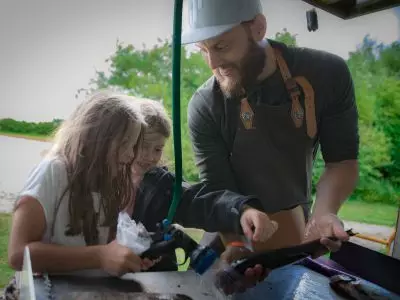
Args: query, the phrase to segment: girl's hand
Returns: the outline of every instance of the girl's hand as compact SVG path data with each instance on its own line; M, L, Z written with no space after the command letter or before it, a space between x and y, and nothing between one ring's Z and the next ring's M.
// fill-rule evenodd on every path
M139 272L143 269L147 269L148 262L143 260L137 255L128 248L119 244L115 240L107 245L100 246L99 255L100 264L102 269L110 274L114 276L121 276L127 273L134 272Z
M161 260L161 257L155 260L150 260L146 258L145 257L142 261L142 270L146 271L147 270L154 266L156 264Z
M278 223L270 219L268 215L254 208L249 207L244 210L241 217L240 221L243 231L247 238L253 241L258 242L264 242L270 238L278 229Z

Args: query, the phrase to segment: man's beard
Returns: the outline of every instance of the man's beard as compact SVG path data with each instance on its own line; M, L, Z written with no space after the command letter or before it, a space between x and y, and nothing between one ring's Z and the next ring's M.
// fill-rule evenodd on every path
M265 49L252 40L248 39L249 43L248 50L244 57L240 61L239 63L230 63L222 65L222 69L226 69L230 68L234 70L235 77L222 76L217 70L215 75L217 80L224 95L228 98L238 97L243 95L248 90L257 83L258 79L257 79L265 67L266 57Z

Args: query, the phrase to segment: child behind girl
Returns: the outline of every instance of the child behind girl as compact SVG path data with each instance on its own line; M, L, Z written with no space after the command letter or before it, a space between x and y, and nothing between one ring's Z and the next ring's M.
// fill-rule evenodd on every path
M162 220L167 214L172 201L175 176L161 163L164 147L171 134L171 127L170 120L163 106L156 101L145 99L135 99L139 104L147 126L144 130L142 150L133 164L134 177L137 181L141 180L133 208L131 211L133 219L144 224L147 229L153 231L157 229L156 224ZM267 240L276 229L276 224L270 221L266 215L250 207L261 208L260 204L257 198L243 196L226 190L214 191L205 183L199 183L191 186L183 181L182 190L182 198L178 207L173 221L187 227L201 228L209 232L228 232L234 230L240 232L242 228L249 239L256 240ZM170 271L177 270L175 251L170 253L164 255L160 262L149 270L153 271ZM251 215L251 221L246 223L246 215ZM250 229L253 224L257 224L254 232Z

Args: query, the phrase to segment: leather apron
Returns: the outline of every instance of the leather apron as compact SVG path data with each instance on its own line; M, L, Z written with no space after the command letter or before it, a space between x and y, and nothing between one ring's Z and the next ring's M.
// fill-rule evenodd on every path
M240 103L238 124L230 158L238 189L242 194L258 196L270 218L278 222L280 228L265 244L253 244L253 250L258 251L283 247L301 243L303 238L306 219L310 206L313 157L313 142L316 135L316 124L314 102L314 92L308 81L303 77L292 78L289 70L279 50L274 48L278 70L282 76L291 101L287 101L280 105L268 105L260 102L257 95L242 99ZM223 233L221 237L225 244ZM303 97L299 97L303 91Z

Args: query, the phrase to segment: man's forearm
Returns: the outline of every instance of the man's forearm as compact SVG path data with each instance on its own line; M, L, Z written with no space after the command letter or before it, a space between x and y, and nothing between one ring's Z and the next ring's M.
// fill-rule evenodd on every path
M320 216L331 213L337 214L341 206L353 191L358 181L358 162L355 160L350 160L337 163L327 163L325 170L320 179L317 186L317 190L316 199L313 211L313 216Z

